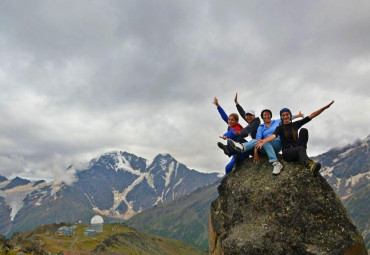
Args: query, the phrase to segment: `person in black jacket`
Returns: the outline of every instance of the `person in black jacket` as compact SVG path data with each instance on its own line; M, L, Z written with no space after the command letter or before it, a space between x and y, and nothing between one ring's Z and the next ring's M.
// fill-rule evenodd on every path
M248 124L245 128L240 131L241 132L238 131L234 132L240 135L240 136L237 142L242 143L247 141L243 138L245 138L249 136L253 139L257 138L256 137L257 130L261 122L259 118L260 117L255 118L255 112L254 110L250 110L244 111L244 109L240 105L237 98L238 96L237 92L234 101L236 105L238 111L240 115Z
M307 155L308 130L301 127L317 116L332 105L334 103L334 99L331 103L312 113L308 116L301 120L293 122L291 121L292 117L291 111L287 108L283 108L280 112L280 116L282 120L282 124L278 126L273 134L266 138L258 141L255 146L258 148L262 148L263 144L271 141L280 135L282 146L282 152L283 158L287 161L295 161L299 160L303 165L310 169L313 176L317 176L322 165L318 162L313 162Z

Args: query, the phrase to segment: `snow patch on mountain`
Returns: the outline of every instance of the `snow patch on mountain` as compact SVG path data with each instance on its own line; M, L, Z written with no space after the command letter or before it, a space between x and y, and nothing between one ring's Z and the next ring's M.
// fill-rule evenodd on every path
M116 173L119 170L123 170L131 173L136 175L140 175L142 173L138 170L134 170L131 165L129 161L129 159L126 161L123 156L121 156L118 152L117 155L117 161L118 161L116 166L115 167Z
M151 188L155 190L154 179L153 175L152 175L148 173L146 173L145 176L146 179L148 184Z
M163 200L165 194L165 190L162 190L161 196L158 196L156 202L155 201L154 205L162 204L164 202L164 198ZM167 191L168 193L168 190Z
M365 179L370 180L370 174L368 173L362 173L355 176L352 176L346 180L345 186L348 187L348 186L352 187L356 185L362 178L367 178Z
M7 180L0 183L0 189L8 185L11 181L12 180Z
M119 205L123 202L127 205L128 208L125 214L121 215L120 218L127 219L131 217L136 213L133 208L133 201L127 201L127 194L133 190L135 186L142 182L147 175L148 174L141 174L135 181L122 192L121 193L115 190L112 191L114 196L114 203L110 211L114 211L115 212Z
M339 154L338 157L339 158L341 159L349 155L355 148L352 148L348 149L348 150L344 152Z
M46 186L46 183L41 183L35 187L33 186L34 184L35 183L31 182L26 185L18 186L14 187L14 188L3 191L0 191L0 196L4 197L6 201L6 203L11 209L11 213L10 217L13 222L14 218L18 212L23 206L24 205L23 201L25 197L33 191L41 187Z
M333 176L332 170L333 172L334 167L324 167L322 172L321 173L322 176L326 176L331 177Z
M57 181L53 181L51 184L51 188L52 188L51 192L51 196L54 196L55 197L57 192L60 190L63 184L63 182L59 180L55 180Z
M173 163L172 161L168 167L168 172L165 172L165 187L167 187L170 183L172 175L172 174L177 167L178 164L174 162Z

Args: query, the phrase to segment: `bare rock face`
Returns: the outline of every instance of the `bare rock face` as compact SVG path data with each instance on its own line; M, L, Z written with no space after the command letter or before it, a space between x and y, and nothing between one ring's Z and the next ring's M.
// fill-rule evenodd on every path
M326 180L322 176L312 177L309 171L297 163L289 163L281 160L284 167L281 173L276 176L272 175L272 166L263 156L260 163L255 164L252 159L246 160L238 165L234 171L224 178L218 188L219 197L212 203L209 222L209 248L210 254L331 254L367 254L362 235L352 222L341 202Z

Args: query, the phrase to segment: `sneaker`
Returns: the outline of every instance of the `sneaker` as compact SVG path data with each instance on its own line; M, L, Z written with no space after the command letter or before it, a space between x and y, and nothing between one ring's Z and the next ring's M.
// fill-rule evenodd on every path
M317 176L319 173L320 167L321 169L321 164L318 162L316 162L309 160L306 161L306 166L310 171L312 175L313 176Z
M234 142L233 140L228 140L229 148L230 152L235 152L235 154L242 153L244 149L244 146L242 144Z
M220 142L217 143L217 144L220 149L222 149L227 156L231 157L231 154L228 149L228 146L223 144Z
M283 166L280 162L276 161L278 162L273 162L273 167L274 165L273 172L271 172L275 175L279 174L283 167Z

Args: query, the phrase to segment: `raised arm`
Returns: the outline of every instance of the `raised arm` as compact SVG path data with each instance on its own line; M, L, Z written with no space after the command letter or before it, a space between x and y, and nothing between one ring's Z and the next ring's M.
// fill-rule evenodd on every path
M215 97L213 102L216 106L218 111L221 116L222 119L227 123L228 123L228 117L227 115L220 105L219 105L217 97Z
M320 114L325 110L331 106L335 101L334 100L329 103L329 104L314 112L309 115L309 118L312 119L319 115Z
M237 92L234 100L235 103L240 116L247 122L246 118L245 117L245 112L243 108L239 105L237 97L238 97Z

